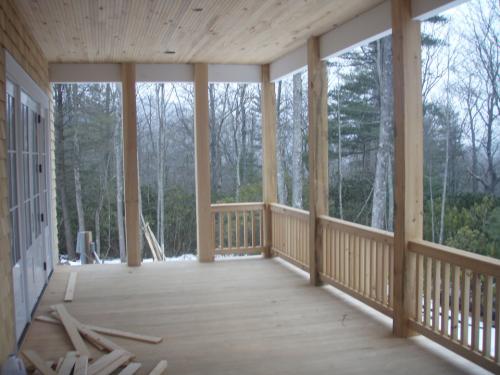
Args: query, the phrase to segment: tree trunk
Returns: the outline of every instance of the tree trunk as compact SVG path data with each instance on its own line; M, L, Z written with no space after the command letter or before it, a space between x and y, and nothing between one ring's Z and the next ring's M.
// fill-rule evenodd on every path
M298 208L302 208L302 183L301 179L302 159L301 155L302 149L301 129L302 113L302 77L300 72L293 75L293 98L292 141L292 206Z
M65 163L64 140L64 121L63 98L63 84L57 84L54 89L55 97L55 121L56 153L56 166L57 170L56 177L58 196L61 206L62 219L64 231L64 235L66 251L69 259L74 260L76 256L74 245L67 201L67 197L65 181L66 181Z
M444 239L444 227L445 211L447 192L448 178L449 156L450 128L449 119L447 119L447 124L445 145L445 160L443 176L443 184L441 202L440 224L439 241L438 239L439 244L442 244ZM448 113L451 109L447 106L446 110Z
M122 122L120 117L119 121L116 121L114 132L114 139L116 178L116 203L117 209L116 218L117 222L118 238L120 259L122 263L126 263L127 259L125 244L124 219L123 194L123 174L122 133L121 126Z
M241 149L240 156L238 159L238 166L240 170L239 174L240 184L246 184L248 177L248 171L249 161L247 155L247 129L246 116L245 101L247 84L240 85L239 108L240 116L241 120L239 125L241 130Z
M391 139L390 135L393 128L392 99L392 68L391 61L392 57L391 42L391 36L381 39L378 43L378 69L380 101L380 116L379 139L377 153L372 209L371 226L377 228L384 229L386 222L385 216L387 211L387 174L390 161Z
M281 79L278 83L277 98L276 103L277 111L277 143L277 178L278 200L280 204L286 204L286 195L284 177L284 169L283 165L284 161L284 148L282 136L281 136L283 127L280 123L281 114L282 86L282 82Z
M157 173L157 231L156 235L161 248L164 253L165 249L164 238L164 165L164 160L165 150L164 143L165 121L165 100L164 83L156 84L157 114L159 124L158 137L158 145L157 150L158 150Z
M339 86L337 98L337 111L338 133L338 190L339 218L343 220L343 206L342 201L343 203L342 190L342 182L343 178L342 173L342 137L341 126L340 99L341 99L340 92L340 84Z
M85 231L85 220L83 204L82 195L81 181L80 174L80 152L78 134L78 130L76 129L73 139L74 147L74 170L75 192L76 204L78 223L78 231L80 232Z

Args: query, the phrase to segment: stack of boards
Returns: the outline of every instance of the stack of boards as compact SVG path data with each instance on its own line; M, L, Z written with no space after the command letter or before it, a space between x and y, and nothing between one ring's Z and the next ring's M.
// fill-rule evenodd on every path
M38 316L36 320L63 326L75 350L67 352L65 356L56 361L47 361L41 358L39 354L31 350L26 350L22 352L27 364L32 364L28 368L33 370L33 374L52 375L107 375L112 374L131 375L136 373L142 364L134 361L135 356L103 335L125 338L146 343L157 344L161 342L163 338L85 324L79 321L71 315L63 304L51 306L52 316ZM77 272L71 272L68 281L64 301L71 302L74 296L77 276ZM167 360L161 360L149 375L160 375L165 373L167 366ZM94 359L86 344L94 346L101 354Z

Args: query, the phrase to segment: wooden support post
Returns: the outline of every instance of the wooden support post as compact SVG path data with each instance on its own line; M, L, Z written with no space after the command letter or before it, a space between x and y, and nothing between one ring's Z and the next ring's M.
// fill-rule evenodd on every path
M393 333L400 338L410 335L408 327L408 318L416 314L416 255L407 252L408 241L422 239L423 233L423 118L421 76L421 46L420 23L411 19L411 0L392 0L392 27L394 113L395 173L394 260L394 308Z
M137 145L137 126L136 103L136 89L135 64L131 63L124 63L122 66L122 84L123 138L124 191L125 205L125 222L126 242L127 260L128 266L140 266L141 262L140 245L139 185L138 172Z
M208 89L208 68L207 64L197 63L194 67L195 114L195 124L194 128L195 146L196 193L197 235L197 248L198 258L200 262L210 262L214 260L215 250L213 246L211 218L211 197L210 174L209 134Z
M310 279L311 285L320 285L319 273L321 264L322 242L321 230L318 224L318 216L328 213L328 132L327 109L327 90L328 82L325 62L320 59L319 46L319 37L312 37L307 41L308 59L308 112L309 123L308 127L309 133L309 196L310 224L309 247L310 251L309 258Z
M264 233L264 239L265 257L271 257L272 237L271 209L270 204L277 202L277 184L276 180L277 176L276 151L276 107L275 84L270 81L270 65L262 65L261 101L262 123L263 164L262 170L263 176L263 200L265 204L264 213L264 226L262 226Z

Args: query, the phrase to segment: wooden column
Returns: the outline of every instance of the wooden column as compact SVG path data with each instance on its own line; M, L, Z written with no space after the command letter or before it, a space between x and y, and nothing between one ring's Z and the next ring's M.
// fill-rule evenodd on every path
M328 213L328 132L327 109L327 81L326 64L319 58L319 37L312 37L307 41L308 61L308 115L309 123L308 127L309 133L309 190L310 234L309 238L310 252L309 264L310 272L310 281L312 285L320 285L319 271L321 263L322 243L322 237L318 222L318 216Z
M264 235L265 257L271 257L272 237L271 209L270 204L277 202L277 186L276 141L276 105L275 84L270 81L270 65L262 65L261 101L262 123L263 164L262 168L263 178L263 200L266 205L264 215Z
M194 65L195 116L194 132L195 142L195 160L196 182L196 203L197 225L197 248L198 258L200 262L210 262L214 260L213 236L211 222L211 199L210 170L209 135L208 88L208 65L199 63Z
M421 76L421 46L420 23L411 19L411 9L410 0L392 0L392 28L394 115L395 170L394 263L394 308L393 331L396 336L404 337L409 335L408 324L408 317L415 313L416 299L416 287L415 283L416 263L415 255L407 252L408 240L421 239L423 235L423 118Z
M124 63L122 66L122 84L123 138L124 191L125 207L125 223L127 260L128 266L138 266L141 264L140 243L140 229L138 168L137 149L137 126L136 103L136 87L135 64L131 63Z

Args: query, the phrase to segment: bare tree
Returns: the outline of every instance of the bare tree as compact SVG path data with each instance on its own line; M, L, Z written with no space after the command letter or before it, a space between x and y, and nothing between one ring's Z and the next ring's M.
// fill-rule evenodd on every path
M292 127L292 168L291 172L292 176L292 206L298 208L302 208L302 135L301 131L302 125L302 73L300 72L293 75L293 104Z

